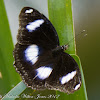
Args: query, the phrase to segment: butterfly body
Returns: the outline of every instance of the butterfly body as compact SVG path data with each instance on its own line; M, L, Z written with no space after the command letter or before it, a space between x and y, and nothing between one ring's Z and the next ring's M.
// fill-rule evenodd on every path
M72 93L80 88L81 84L81 75L77 64L75 60L68 54L64 52L68 47L68 45L61 46L59 45L59 41L57 33L55 29L51 23L44 15L40 13L36 10L32 8L28 7L24 7L21 12L19 16L19 27L17 39L17 43L15 46L14 52L13 53L15 61L15 63L14 64L17 71L22 77L22 78L27 86L32 88L33 89L41 90L44 89L58 90L64 92L68 93Z

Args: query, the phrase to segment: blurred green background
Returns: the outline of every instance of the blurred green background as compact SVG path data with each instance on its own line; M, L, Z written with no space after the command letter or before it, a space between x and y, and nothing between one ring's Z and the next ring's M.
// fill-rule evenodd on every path
M84 35L83 34L78 36L76 39L76 45L77 53L81 60L83 70L85 78L87 90L88 98L90 100L100 100L100 62L99 64L100 58L100 26L100 0L74 0L72 1L73 5L73 10L74 20L75 34L78 34L82 32L82 30L85 30L84 34L86 34L88 35L84 37Z
M100 39L100 32L99 28L100 22L100 0L72 0L73 10L74 26L75 30L75 34L79 34L81 35L77 36L76 38L76 45L77 55L80 57L82 65L85 78L87 90L88 98L90 100L99 100L100 98L99 92L100 86L100 70L99 63L100 47L99 43ZM36 8L38 10L47 16L48 16L47 5L47 0L44 0L44 2L41 0L8 0L4 0L10 25L11 30L14 44L16 43L16 36L18 28L18 16L21 9L22 8L25 6L28 6ZM80 34L82 31L85 30L85 32L84 33ZM87 36L84 36L84 34L87 34Z

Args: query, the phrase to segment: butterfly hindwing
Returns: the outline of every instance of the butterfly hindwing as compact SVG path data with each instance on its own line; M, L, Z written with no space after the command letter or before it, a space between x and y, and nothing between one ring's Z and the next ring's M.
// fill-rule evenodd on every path
M66 93L72 93L78 89L80 88L81 84L81 76L78 65L74 59L68 54L63 52L61 52L59 56L56 56L57 58L56 62L53 68L54 68L50 76L47 80L46 83L47 83L47 87L50 87L52 89L59 90Z
M53 69L53 65L51 63L55 62L54 61L53 57L52 59L52 53L51 55L50 51L48 51L42 50L42 48L38 46L33 44L31 45L22 45L18 43L15 46L15 48L13 54L15 59L15 63L14 64L17 71L17 73L18 71L27 85L32 87L33 88L42 89L43 87L44 85L45 87L45 79L48 78L51 73ZM42 74L41 72L42 70Z

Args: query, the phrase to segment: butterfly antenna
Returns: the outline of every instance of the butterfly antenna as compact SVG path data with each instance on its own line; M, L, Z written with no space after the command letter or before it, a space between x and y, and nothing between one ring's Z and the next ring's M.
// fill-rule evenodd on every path
M68 48L70 46L69 43L74 40L76 39L74 38L76 38L80 35L86 31L87 30L82 30L82 32L81 32L75 36L69 41L68 42L66 45L68 45ZM86 36L87 36L87 34L83 35Z
M78 34L69 41L68 42L66 45L61 46L64 51L68 49L70 45L68 44L72 41L75 40L75 37L78 37L80 34L85 32L85 30L84 30ZM83 35L86 36L87 36L87 34Z

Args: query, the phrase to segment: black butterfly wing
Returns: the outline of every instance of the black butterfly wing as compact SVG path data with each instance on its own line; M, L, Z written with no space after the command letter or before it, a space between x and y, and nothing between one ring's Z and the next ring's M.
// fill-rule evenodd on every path
M30 63L30 61L27 61L25 55L25 49L27 50L28 47L24 45L17 44L14 51L15 61L16 70L20 73L23 79L27 85L27 86L32 88L35 89L43 89L47 88L53 90L58 90L67 93L72 93L80 88L81 84L81 76L78 65L77 64L75 60L68 54L61 51L55 54L53 52L49 51L42 53L43 55L40 54L38 57L38 61L34 64Z
M41 48L36 46L37 45L22 45L18 43L15 46L15 48L13 53L15 61L14 65L15 65L16 70L22 77L24 81L27 85L27 86L36 89L34 88L39 89L43 89L47 88L45 86L46 77L47 79L51 73L53 69L54 63L55 62L50 51L45 51L43 48L43 53ZM38 53L37 51L38 49Z
M57 57L56 62L54 65L53 70L50 76L46 81L46 86L51 89L53 90L57 90L67 93L72 93L80 88L81 84L81 76L80 71L78 65L74 59L68 54L64 52L60 52L58 56L55 57Z
M45 81L44 79L40 79L40 81L37 80L37 70L39 67L44 68L44 66L49 67L51 66L52 67L51 63L55 62L54 61L51 56L51 52L50 51L55 48L59 45L59 41L58 36L54 28L50 22L44 15L40 13L36 10L32 8L28 7L24 7L21 11L20 15L19 16L19 27L17 39L17 45L16 43L14 51L13 53L15 61L15 63L14 64L16 69L20 74L27 85L35 88L35 87L39 89L39 85L41 89L45 85ZM52 69L48 71L52 71ZM47 76L48 78L48 75Z
M28 45L35 44L40 45L44 48L48 49L52 49L59 45L59 41L58 36L56 32L56 31L51 23L44 15L40 13L36 10L32 8L28 7L24 7L21 11L21 12L19 16L19 29L17 38L18 42L19 43L23 45L23 44Z

